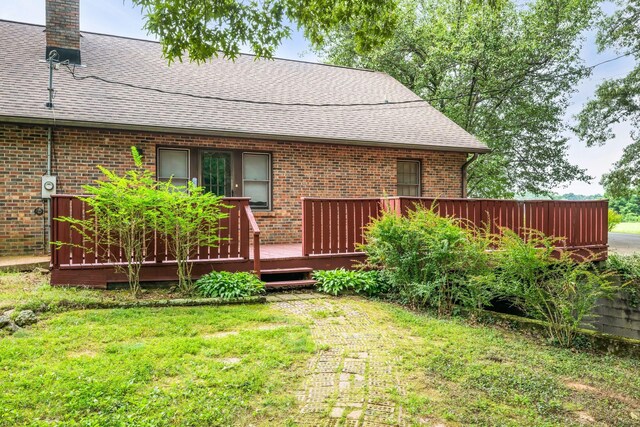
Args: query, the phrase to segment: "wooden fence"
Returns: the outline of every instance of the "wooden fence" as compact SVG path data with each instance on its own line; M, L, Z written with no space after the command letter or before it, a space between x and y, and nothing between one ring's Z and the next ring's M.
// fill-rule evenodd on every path
M607 220L608 201L604 200L590 201L528 201L481 199L446 199L395 197L396 198L358 199L337 199L303 198L303 252L305 256L336 253L351 253L357 251L356 245L363 242L363 229L373 218L378 218L384 208L392 210L403 216L417 204L427 207L432 207L441 215L464 219L476 226L490 225L492 232L497 232L501 228L509 228L524 237L527 230L537 230L548 236L561 238L561 246L570 249L582 249L604 255L599 258L605 257L608 239Z
M217 230L220 241L217 247L199 247L192 261L240 260L249 260L250 242L250 229L253 229L254 266L258 273L260 268L259 232L249 206L249 198L224 198L223 203L227 206L221 210L228 216L220 221ZM86 230L87 238L68 223L54 220L52 224L51 241L64 243L60 248L52 250L52 268L69 268L125 264L126 260L122 248L116 242L108 247L100 247L94 230ZM92 214L85 203L76 196L66 195L54 195L52 201L52 218L69 217L82 220L90 219ZM167 247L165 235L150 230L144 250L144 264L151 265L176 261Z

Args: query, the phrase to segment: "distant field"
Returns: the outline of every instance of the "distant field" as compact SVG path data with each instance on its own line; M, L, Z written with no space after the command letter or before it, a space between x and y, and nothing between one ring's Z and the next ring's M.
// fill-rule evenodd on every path
M618 224L612 231L612 232L617 233L625 233L640 234L640 222L625 222Z

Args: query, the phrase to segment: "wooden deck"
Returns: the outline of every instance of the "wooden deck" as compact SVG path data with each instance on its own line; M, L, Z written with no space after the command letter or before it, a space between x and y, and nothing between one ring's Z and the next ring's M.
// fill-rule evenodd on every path
M580 258L586 254L595 255L596 261L606 259L608 246L607 219L608 201L565 202L561 201L526 201L479 199L439 199L396 197L392 198L338 199L302 198L302 213L301 243L264 245L260 243L260 229L253 215L247 198L225 198L228 216L216 228L222 240L218 247L198 247L192 258L192 277L197 278L212 271L251 271L275 287L288 287L291 283L278 278L303 274L302 284L310 284L309 273L314 270L348 268L365 261L365 255L357 251L358 245L364 242L364 228L386 209L399 215L405 215L417 205L432 207L439 215L456 217L476 226L490 226L494 233L508 227L526 239L528 230L536 230L559 239L561 249L570 250ZM54 221L51 240L69 243L51 251L51 284L106 288L109 284L126 282L126 276L114 267L126 265L121 248L117 245L99 248L95 229L89 230L84 234L92 237L88 241L66 223ZM167 249L163 234L150 232L145 243L145 255L140 274L141 282L158 282L175 281L177 277L176 262ZM81 219L92 218L92 214L82 200L75 196L58 195L53 197L52 217L67 216Z
M361 253L302 256L302 243L286 244L260 245L261 277L266 280L269 275L320 270L334 269L343 267L348 269L365 260L365 256ZM51 269L51 284L58 285L83 286L97 288L106 288L113 284L126 283L127 279L124 273L114 271L113 263L85 265L62 265ZM253 247L251 247L249 259L199 260L194 260L193 277L197 278L212 271L253 271L254 262ZM141 282L172 282L176 280L177 270L175 261L165 261L161 263L145 262L141 269Z
M288 259L300 257L303 255L302 250L302 243L292 243L290 244L280 244L260 245L260 257L262 261L280 259ZM250 252L250 259L254 259L255 252L252 245Z

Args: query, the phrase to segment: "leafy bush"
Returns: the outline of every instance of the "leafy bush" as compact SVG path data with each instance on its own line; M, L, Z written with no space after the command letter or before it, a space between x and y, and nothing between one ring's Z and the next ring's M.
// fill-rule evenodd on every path
M629 214L623 214L622 217L622 222L640 222L640 215L635 214L631 213L627 213Z
M614 253L610 253L606 264L607 269L620 276L621 281L623 284L623 292L627 295L629 305L633 307L640 307L640 254L625 255L621 255Z
M338 295L347 291L352 291L370 296L378 295L385 292L387 287L386 283L380 272L374 270L370 271L352 271L342 268L334 270L318 271L314 272L313 277L318 283L317 287L320 291L334 295Z
M179 282L179 289L186 294L190 294L195 290L191 276L193 264L189 260L196 255L199 247L216 247L221 240L217 231L219 221L229 215L221 210L225 206L222 202L222 197L205 191L204 187L198 187L189 181L187 187L178 187L169 182L158 184L156 207L147 214L153 216L155 229L164 235L169 253L175 257Z
M611 231L617 225L623 221L623 215L620 214L609 208L608 213L608 231Z
M456 305L473 309L481 309L497 296L510 300L530 317L546 321L548 334L553 341L564 346L571 346L580 325L588 322L598 298L611 296L616 289L610 282L611 273L596 270L588 258L577 264L569 252L556 250L557 240L532 230L524 238L509 229L502 229L499 235L491 235L486 229L478 229L459 220L441 217L431 210L418 207L405 218L388 211L369 225L366 231L367 243L362 246L371 265L383 269L389 280L391 292L407 303L435 307L440 315L450 315Z
M203 276L195 282L195 290L204 297L229 299L246 297L258 295L264 292L265 284L254 275L246 272L238 272L234 273L222 271L220 272L214 271Z
M158 203L158 185L152 172L144 168L141 156L134 146L130 148L135 167L121 176L101 166L97 166L104 176L106 180L97 180L94 185L83 186L83 191L91 197L79 197L87 206L87 217L83 219L68 217L57 217L57 221L69 223L71 228L82 236L84 245L79 245L88 253L95 252L94 237L99 254L110 254L111 259L107 260L117 263L121 261L118 257L122 255L126 264L125 268L116 263L116 270L124 270L127 275L130 290L135 296L141 291L139 277L149 232L152 228L152 213ZM71 244L68 242L52 242L58 247ZM122 251L109 250L114 245L120 246Z
M547 334L555 342L563 346L571 346L581 324L587 323L598 299L611 296L616 289L610 282L610 273L597 271L588 260L576 263L568 251L560 251L555 248L556 240L534 231L529 232L525 240L512 231L505 229L500 239L499 250L493 252L494 272L497 289L500 294L510 300L529 316L547 322Z
M144 168L141 156L135 147L130 147L135 167L121 176L103 167L98 167L106 179L97 181L95 185L83 186L84 191L91 197L79 197L88 207L88 216L83 219L60 217L55 220L69 223L71 228L83 237L83 249L88 252L94 252L94 238L100 253L111 254L111 261L116 263L116 269L126 271L130 288L135 296L140 292L140 271L150 239L154 231L165 238L169 252L176 260L180 290L189 295L193 290L191 275L192 265L189 261L199 246L216 246L220 240L217 231L219 220L227 216L222 210L222 198L190 183L185 187L176 187L170 182L157 182L152 172ZM126 269L120 265L120 253L124 258ZM71 245L67 242L54 242L55 246ZM114 246L122 247L122 251L109 250Z
M489 274L488 255L487 250L491 240L485 230L479 230L472 226L464 227L460 220L442 217L430 209L417 207L405 217L401 217L392 212L384 212L382 216L371 223L366 230L366 244L361 247L367 255L369 263L373 266L384 270L390 284L390 290L407 303L435 307L440 315L451 315L455 304L468 308L477 309L487 305L493 296L491 284L487 278Z

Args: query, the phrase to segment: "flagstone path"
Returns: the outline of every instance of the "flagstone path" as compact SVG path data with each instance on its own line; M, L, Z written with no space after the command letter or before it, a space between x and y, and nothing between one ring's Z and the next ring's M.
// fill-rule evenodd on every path
M379 328L365 312L348 300L318 299L309 294L302 298L287 294L270 298L273 304L283 311L310 320L311 332L319 350L309 362L308 373L296 395L300 406L300 414L295 417L297 426L356 427L391 426L403 425L402 408L395 404L393 395L404 393L393 366L399 362L392 354L396 331L387 327Z

